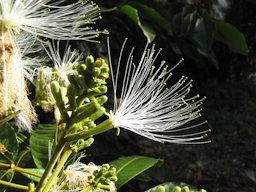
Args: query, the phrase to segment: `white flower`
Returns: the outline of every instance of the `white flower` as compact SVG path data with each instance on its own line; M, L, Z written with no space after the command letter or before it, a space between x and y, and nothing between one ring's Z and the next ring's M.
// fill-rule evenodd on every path
M39 56L40 55L38 54L43 53L44 49L41 42L36 39L35 37L28 33L23 32L17 35L13 36L14 40L13 41L14 46L16 46L18 51L19 51L22 59L22 68L24 76L28 80L33 83L34 78L36 69L37 69L43 66L46 62L46 61L45 57ZM38 56L34 56L36 53Z
M156 67L153 65L159 53L155 53L154 45L150 50L147 45L139 62L136 66L133 60L133 50L128 54L128 58L126 62L122 62L123 52L125 42L124 42L119 59L116 73L113 72L113 67L111 63L110 53L109 56L114 93L114 109L110 114L114 127L120 127L131 131L148 138L159 142L182 143L204 143L209 142L203 140L209 130L205 131L194 131L194 128L203 123L192 126L186 126L187 123L199 117L201 109L199 109L203 99L199 99L198 95L188 98L192 81L188 81L186 77L182 77L179 81L169 88L165 88L171 75L171 72L180 62L171 69L167 69L168 66L166 66L163 61L160 66ZM124 74L120 74L121 63L124 67ZM123 79L119 78L123 75ZM120 99L116 98L120 96Z
M62 54L60 46L60 41L57 41L56 45L55 46L53 41L52 44L49 44L49 50L46 49L46 51L53 63L56 75L65 83L66 82L67 84L68 80L68 77L67 79L68 74L72 74L75 73L74 66L74 65L78 64L82 57L82 53L81 55L77 50L71 50L71 46L66 45L63 52L63 56Z
M99 19L99 10L98 6L93 3L86 0L82 0L76 1L72 4L67 5L63 5L64 0L60 0L54 3L50 3L50 0L0 0L0 26L5 29L9 31L15 31L19 32L19 30L25 31L34 35L39 36L47 37L52 39L71 40L69 39L76 40L81 39L85 40L94 41L93 38L97 36L100 32L96 30L93 30L89 27L85 25L93 24L95 20Z
M89 163L88 165L80 162L81 158L85 157L82 155L72 164L67 167L63 174L60 178L60 180L56 182L56 183L53 187L52 185L51 191L68 192L76 192L81 191L87 188L87 187L91 188L89 192L102 192L106 190L97 189L94 187L92 187L92 180L96 179L94 173L102 170L102 166L95 165L94 163ZM115 184L116 183L112 182L110 184L109 182L110 191L114 192L116 191Z
M2 55L1 59L1 64L2 70L0 76L2 80L0 84L0 117L8 114L8 110L16 111L21 110L21 111L16 118L18 126L30 132L32 128L32 124L37 121L36 115L31 103L27 95L27 87L24 75L24 61L22 60L22 56L19 50L13 43L11 36L7 33L2 37L5 37L4 45L0 40L0 52Z

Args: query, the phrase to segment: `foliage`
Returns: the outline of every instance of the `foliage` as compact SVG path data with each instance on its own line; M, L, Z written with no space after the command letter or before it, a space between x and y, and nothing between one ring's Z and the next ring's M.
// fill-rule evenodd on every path
M110 33L110 35L115 33L115 38L116 43L123 41L117 37L127 36L130 38L134 38L134 41L141 41L143 34L148 42L154 42L168 52L172 51L178 58L182 57L191 59L199 68L203 67L208 68L205 63L209 63L219 69L219 61L214 47L216 41L220 41L229 48L231 52L238 53L244 55L248 55L248 47L244 35L235 27L231 24L222 20L214 10L214 4L212 1L208 0L204 2L198 1L184 1L156 2L152 0L148 1L131 1L118 2L116 1L99 2L100 5L103 11L102 15L108 18L100 23L104 27L108 26Z
M201 116L199 107L204 99L200 99L198 95L190 96L191 81L184 76L169 88L165 89L173 69L163 62L158 62L154 44L150 50L148 44L154 43L168 51L172 50L175 58L186 57L197 63L197 67L209 68L201 64L208 60L214 68L219 68L218 58L215 52L214 45L219 42L227 46L231 52L247 56L248 48L244 35L235 27L215 14L212 1L172 1L168 2L144 1L96 1L101 8L102 21L96 25L100 30L90 28L100 16L98 7L95 3L81 0L71 3L67 1L51 1L43 0L41 4L36 1L9 1L6 3L0 2L0 33L1 37L0 94L0 190L12 188L32 192L69 191L108 191L113 192L122 187L132 179L148 177L142 173L155 166L157 167L163 163L161 159L135 155L118 157L112 157L108 165L100 153L101 166L91 163L84 164L82 160L98 136L114 128L118 135L122 128L154 141L174 143L209 143L205 139L209 130L201 130L194 132L194 128L205 123L200 123L189 127L188 122ZM145 192L193 192L198 191L195 187L182 183L167 182L149 189ZM110 49L101 51L102 45L92 45L99 34L107 34L106 28L110 34L114 55L112 60L109 52L109 62L101 57L97 59L91 55L105 55ZM139 45L139 50L145 49L141 56L133 55L133 50L127 53L123 43L118 60L117 52L125 35ZM41 107L43 111L55 115L47 123L36 123L36 112L32 105ZM90 53L86 56L67 44L63 46L61 40L76 40L79 50L89 48ZM31 81L31 87L32 97L28 97L27 79ZM112 97L113 109L107 105L108 96ZM111 75L112 87L107 86ZM112 95L108 93L110 87L114 90ZM121 86L121 93L117 92ZM103 152L107 152L101 145Z

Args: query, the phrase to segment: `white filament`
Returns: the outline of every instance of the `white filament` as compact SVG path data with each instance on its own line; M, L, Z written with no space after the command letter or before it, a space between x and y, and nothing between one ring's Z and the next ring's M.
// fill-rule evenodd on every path
M100 32L96 30L92 30L88 25L93 24L95 20L99 19L99 9L97 5L93 3L86 0L81 0L77 1L72 4L62 6L59 4L63 3L63 0L60 0L54 3L50 3L52 0L0 0L0 23L6 27L4 28L15 30L15 28L20 29L36 36L41 36L53 39L70 40L70 39L74 40L83 39L81 40L96 41L92 39L97 37Z
M199 117L201 109L198 109L202 102L198 95L190 98L186 97L190 91L192 81L188 81L186 77L182 77L179 81L169 88L164 88L171 75L171 72L180 62L176 65L172 69L168 70L163 61L159 67L155 67L154 63L160 51L156 52L153 45L151 49L149 49L147 44L144 51L138 64L135 64L133 60L133 48L129 54L127 61L123 61L122 59L124 47L126 39L121 50L116 72L114 72L111 60L109 45L108 42L109 55L109 59L112 79L114 96L114 106L111 115L114 127L120 127L131 131L140 135L159 142L182 143L193 143L197 144L210 142L203 140L209 130L203 131L193 131L195 127L196 127L204 123L200 123L194 126L186 126L187 123ZM125 66L123 77L123 79L120 79L121 73L121 65ZM121 81L123 83L119 86Z

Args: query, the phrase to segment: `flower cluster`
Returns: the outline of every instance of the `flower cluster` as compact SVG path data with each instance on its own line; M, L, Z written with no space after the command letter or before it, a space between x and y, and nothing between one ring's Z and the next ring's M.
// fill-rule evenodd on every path
M1 28L10 32L16 33L25 32L31 34L35 36L41 36L53 39L70 40L76 40L80 39L85 40L94 41L93 38L97 37L100 32L96 30L92 30L88 25L94 24L95 20L99 19L99 9L97 5L91 2L83 0L76 1L72 4L68 5L63 5L63 1L59 0L52 3L48 0L21 0L17 1L11 0L0 1L0 22Z
M21 0L17 1L13 0L0 1L0 52L1 56L0 71L0 119L15 111L21 111L19 115L16 117L17 121L21 128L31 132L32 124L37 121L35 112L28 98L26 79L33 81L34 72L36 68L40 67L43 60L37 57L30 58L28 55L40 52L42 49L40 37L65 40L82 40L95 41L94 38L105 31L99 31L91 29L90 25L100 18L99 13L99 9L97 5L91 2L80 0L68 5L61 0L50 3L50 0L29 0L31 1ZM57 63L59 58L53 58Z
M87 191L94 192L116 192L115 182L117 179L116 175L115 177L116 172L115 168L108 165L109 164L104 164L101 166L96 165L93 163L86 164L79 162L80 158L73 164L68 166L58 180L54 186L53 184L51 191L58 192L64 191L69 192L67 191L77 192L81 191L85 189L91 189Z

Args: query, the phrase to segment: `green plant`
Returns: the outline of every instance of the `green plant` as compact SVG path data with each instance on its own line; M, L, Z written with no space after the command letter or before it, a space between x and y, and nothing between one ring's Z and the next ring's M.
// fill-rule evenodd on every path
M173 70L180 62L173 67L168 66L164 61L157 65L156 60L160 52L156 52L155 47L147 45L139 59L134 59L133 48L127 55L124 51L125 41L121 49L119 59L115 66L111 58L108 42L109 64L102 58L95 59L92 55L85 56L67 46L62 51L62 40L83 40L95 42L94 38L100 34L107 33L105 29L100 31L89 28L99 17L99 7L92 2L80 0L70 5L62 0L53 2L46 0L16 1L8 0L0 2L1 56L0 93L0 142L1 190L5 191L7 187L32 192L65 191L115 191L131 179L151 167L160 163L160 159L138 156L122 157L108 164L96 165L92 163L86 164L81 162L82 154L78 157L81 151L85 152L94 142L95 136L114 129L119 133L120 129L125 129L147 138L158 142L202 144L210 141L206 139L209 130L194 129L205 122L191 126L187 123L201 116L201 106L204 99L197 95L193 96L189 95L192 85L188 78L183 76L169 88L165 87L171 76ZM54 117L46 124L37 124L37 116L34 106L42 107L45 112L54 111ZM108 91L107 83L110 76L112 80L114 107L109 109L104 106L108 99L106 95ZM27 79L35 86L35 97L32 102L28 96ZM170 191L171 184L164 184L150 191ZM189 191L188 186L172 186L173 191ZM121 12L128 13L131 5L122 5ZM17 177L25 178L20 183L12 182ZM144 30L143 26L136 17L135 22ZM146 34L149 42L153 37ZM26 158L31 162L26 164Z

